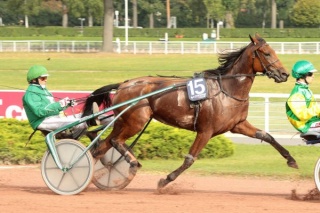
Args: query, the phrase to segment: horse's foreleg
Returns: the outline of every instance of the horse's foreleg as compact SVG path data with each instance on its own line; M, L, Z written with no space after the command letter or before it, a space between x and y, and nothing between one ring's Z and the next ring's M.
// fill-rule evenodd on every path
M92 156L96 159L99 159L104 156L105 153L112 147L110 143L108 141L107 143L108 139L104 139L106 140L103 140L96 142L96 144L92 147L91 152Z
M298 168L298 166L295 160L286 149L282 146L268 133L264 131L258 129L251 125L248 121L245 121L235 126L231 131L231 132L235 133L239 133L250 137L260 139L268 143L272 146L286 159L287 159L287 165L290 167L294 168Z
M287 159L287 165L290 167L294 168L298 168L298 166L294 158L290 155L289 151L288 151L283 147L268 133L264 131L258 130L255 135L255 138L260 139L264 141L269 143L271 145L286 159Z
M158 189L160 189L164 187L169 183L175 180L178 176L192 165L203 148L207 143L211 137L211 134L205 133L202 134L198 133L196 138L194 142L189 151L189 152L188 156L187 154L183 163L179 168L167 175L166 179L160 179L160 181L158 183Z

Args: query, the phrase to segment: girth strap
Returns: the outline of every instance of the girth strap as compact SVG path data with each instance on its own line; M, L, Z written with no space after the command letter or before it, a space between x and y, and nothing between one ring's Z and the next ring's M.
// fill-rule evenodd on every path
M196 128L197 121L199 116L200 106L201 108L201 102L199 101L195 101L197 102L192 102L190 106L192 108L194 108L194 121L193 125L194 127L194 131L198 130Z

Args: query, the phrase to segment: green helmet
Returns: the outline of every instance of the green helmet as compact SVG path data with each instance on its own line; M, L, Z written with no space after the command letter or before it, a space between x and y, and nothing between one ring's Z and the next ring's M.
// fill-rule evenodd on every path
M36 65L32 66L29 70L27 74L27 81L30 82L34 79L39 78L37 77L42 77L49 76L47 69L43 66L39 65Z
M311 62L304 60L302 60L295 63L292 69L292 76L295 78L301 78L305 77L307 73L311 72L315 72L318 70L316 70Z

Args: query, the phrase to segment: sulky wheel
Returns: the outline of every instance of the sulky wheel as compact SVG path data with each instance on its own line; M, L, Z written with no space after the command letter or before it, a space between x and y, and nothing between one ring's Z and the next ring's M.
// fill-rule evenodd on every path
M129 174L130 165L118 151L114 148L110 148L102 158L96 162L92 181L95 186L101 189L106 190L116 190L125 188L129 184L133 178L135 174Z
M90 152L86 152L73 166L71 169L65 172L58 168L50 152L48 150L44 155L42 159L41 165L41 169L42 177L47 186L54 192L61 195L71 195L79 193L85 189L90 183L92 179L94 168L94 160ZM79 142L75 140L71 139L62 139L56 143L56 149L62 165L63 167L67 167L71 164L77 159L79 155L83 153L86 147Z
M316 185L317 188L320 192L320 158L319 158L315 166L314 173L314 178Z

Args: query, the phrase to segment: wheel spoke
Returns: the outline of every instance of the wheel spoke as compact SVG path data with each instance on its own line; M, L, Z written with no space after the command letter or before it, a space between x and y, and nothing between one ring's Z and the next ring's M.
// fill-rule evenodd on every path
M320 192L320 157L316 163L314 171L314 178L316 186Z
M86 147L79 142L75 140L69 139L63 139L56 144L56 149L61 162L64 167L68 168L72 162L74 164L70 170L64 171L58 168L50 153L51 152L46 152L42 160L41 166L41 170L42 176L47 186L54 192L58 194L65 195L70 195L79 193L85 189L90 183L93 175L94 167L93 163L94 161L90 152L83 153ZM77 159L80 154L84 153L82 157L75 163L73 161Z
M121 155L115 148L110 148L101 159L96 162L95 169L93 177L93 182L98 188L106 190L117 189L123 189L129 184L132 179L129 180L128 175L129 177L129 171L130 165Z

